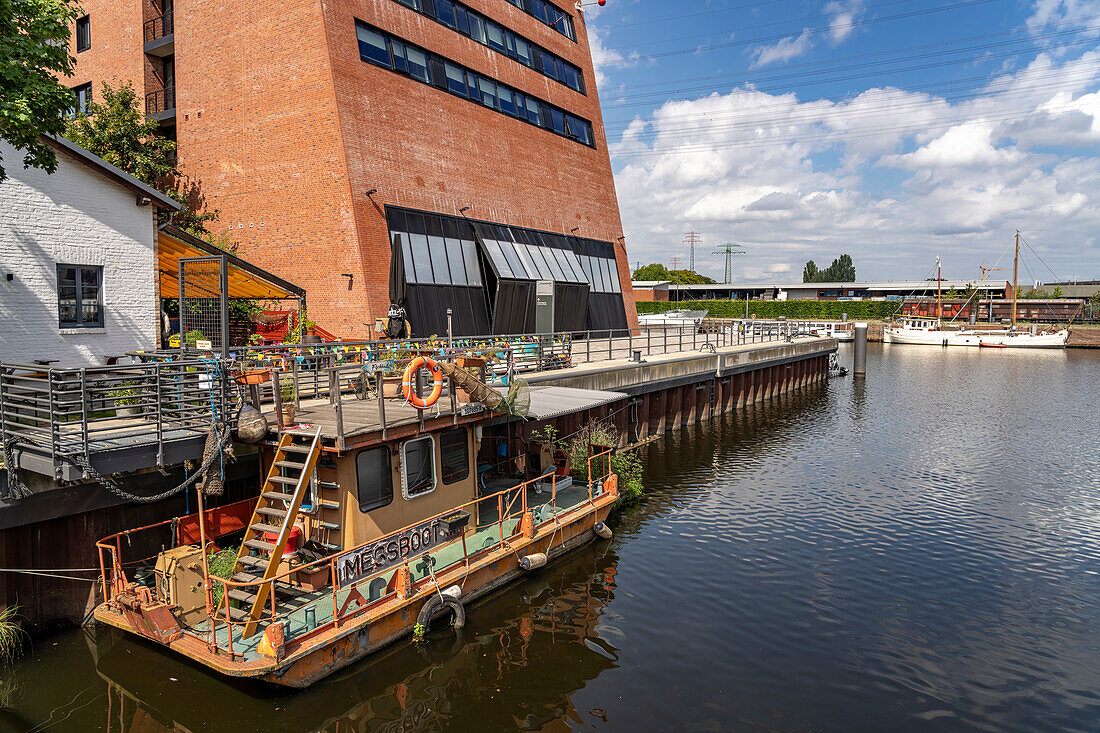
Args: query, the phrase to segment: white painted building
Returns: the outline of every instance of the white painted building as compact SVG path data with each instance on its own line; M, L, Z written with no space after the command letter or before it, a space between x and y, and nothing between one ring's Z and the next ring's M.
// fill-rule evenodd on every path
M29 364L53 359L59 367L103 365L108 358L141 348L156 348L159 335L157 252L157 214L159 210L175 211L180 208L176 202L67 140L49 138L59 162L53 175L36 168L22 168L23 153L0 140L7 180L0 182L0 361Z

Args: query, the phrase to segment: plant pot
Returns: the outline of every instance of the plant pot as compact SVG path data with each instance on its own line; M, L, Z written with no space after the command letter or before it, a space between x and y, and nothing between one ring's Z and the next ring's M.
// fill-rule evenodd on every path
M383 397L400 397L402 393L401 388L401 377L397 376L383 376L382 381Z
M470 513L463 510L457 510L439 519L440 529L449 536L457 536L462 533L467 525L470 518Z
M247 385L260 384L270 381L271 377L270 371L266 369L256 369L244 371L235 378L238 383Z
M141 414L141 408L136 406L117 406L115 410L116 417L131 416L136 416Z
M466 369L479 369L487 364L487 360L482 357L475 357L466 356L462 357L458 357L456 361L457 366Z
M330 565L324 564L318 567L306 569L299 569L296 574L298 584L303 589L309 591L318 591L328 586L331 580Z
M284 427L295 424L296 407L284 405L282 409L282 421Z

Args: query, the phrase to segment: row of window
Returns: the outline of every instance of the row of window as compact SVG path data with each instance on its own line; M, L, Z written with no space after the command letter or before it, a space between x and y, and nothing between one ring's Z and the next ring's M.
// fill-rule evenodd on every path
M506 0L511 4L553 28L571 40L576 41L576 36L573 18L553 4L544 0Z
M390 451L387 445L361 450L356 456L357 478L357 498L360 511L365 512L390 504L393 498L392 474L390 462ZM410 499L430 493L436 488L435 437L429 435L405 441L400 450L402 491L405 498ZM442 432L439 436L439 445L441 474L439 478L445 486L469 477L470 468L467 430L464 426Z
M406 278L406 282L416 284L456 285L460 286L481 287L483 283L475 243L471 240L412 233L396 232L393 235L395 243L400 239Z
M60 328L83 328L102 327L104 323L102 296L102 284L103 268L99 266L85 266L58 264L57 268L58 318Z
M487 77L368 26L357 19L356 26L359 51L362 60L379 65L505 114L591 147L595 147L591 123Z
M585 93L582 73L578 67L493 21L477 13L463 4L448 0L396 0L401 4L430 17L484 45L489 47L581 93Z
M516 242L487 239L484 242L489 258L500 277L533 280L553 280L558 282L585 283L585 277L577 256L571 251Z

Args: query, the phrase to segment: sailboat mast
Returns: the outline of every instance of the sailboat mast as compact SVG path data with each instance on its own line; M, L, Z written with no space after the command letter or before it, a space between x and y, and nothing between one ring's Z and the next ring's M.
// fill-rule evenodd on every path
M937 318L942 319L943 312L942 311L942 268L940 259L937 255Z
M1019 243L1020 237L1018 229L1015 238L1015 248L1013 290L1012 319L1012 330L1015 331L1017 323L1017 299L1018 277Z

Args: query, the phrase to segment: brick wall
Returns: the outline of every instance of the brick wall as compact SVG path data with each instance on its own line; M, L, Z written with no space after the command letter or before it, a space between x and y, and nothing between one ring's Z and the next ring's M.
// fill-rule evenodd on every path
M22 169L22 156L4 143L0 143L9 178L0 185L0 360L29 363L32 359L60 359L58 366L103 365L105 356L156 346L159 313L155 292L155 207L136 205L136 194L58 150L59 169L51 176L38 169ZM104 328L59 330L56 264L103 265ZM12 282L7 281L8 272L15 276Z
M469 217L563 233L579 226L577 234L616 243L620 281L629 284L630 276L583 15L574 11L577 44L501 0L466 0L469 5L582 68L588 96L582 95L391 0L334 0L325 4L298 2L255 4L222 0L191 0L175 8L177 135L181 170L201 184L208 208L221 212L211 229L231 234L242 256L307 289L310 318L341 336L367 336L370 324L388 308L389 241L383 211L386 203L454 215L464 206ZM359 60L353 18L359 18L591 121L597 145L592 149ZM637 325L630 287L624 287L628 320ZM141 0L97 0L115 6L141 8Z

